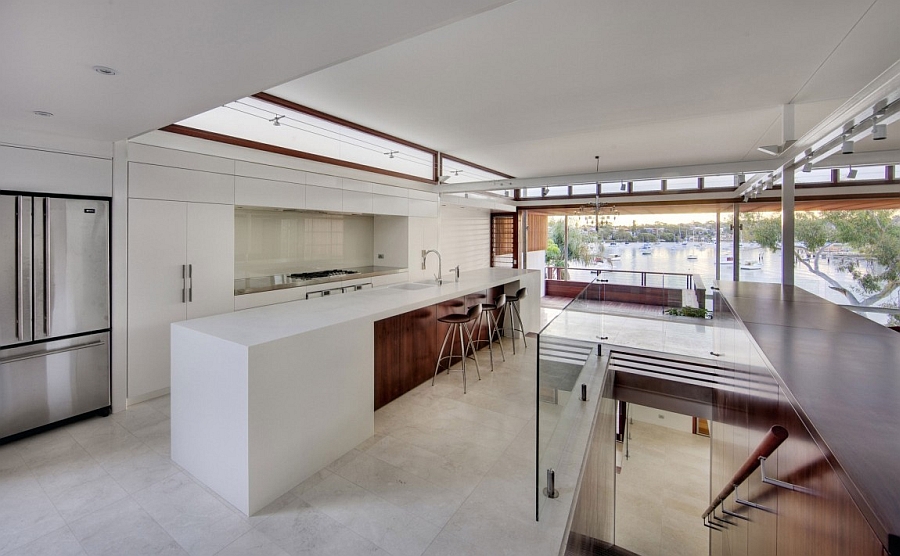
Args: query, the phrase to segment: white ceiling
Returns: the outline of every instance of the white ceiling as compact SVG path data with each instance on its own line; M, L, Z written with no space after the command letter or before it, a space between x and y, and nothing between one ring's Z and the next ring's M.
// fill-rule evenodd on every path
M2 0L0 8L0 126L7 129L105 141L127 139L276 85L502 4L509 0L331 0L325 1L271 0L46 0ZM104 77L91 70L94 65L108 66L120 71L115 77ZM34 110L52 112L52 119L33 115Z
M0 128L109 141L133 137L262 90L519 177L593 172L598 153L603 171L766 159L755 147L780 142L780 105L794 102L799 136L894 63L900 55L900 3L895 0L520 0L424 0L238 1L4 0L0 5L0 99ZM886 141L861 143L857 149L900 149L900 132ZM120 75L105 78L90 70L95 64L114 67ZM54 112L52 119L32 115L34 109Z
M602 171L767 159L756 146L781 143L781 104L795 103L797 135L802 134L894 63L900 54L900 3L895 0L724 0L648 0L625 2L614 0L520 0L270 89L272 93L519 177L528 177L593 172L598 154ZM900 143L895 138L868 147L894 150Z

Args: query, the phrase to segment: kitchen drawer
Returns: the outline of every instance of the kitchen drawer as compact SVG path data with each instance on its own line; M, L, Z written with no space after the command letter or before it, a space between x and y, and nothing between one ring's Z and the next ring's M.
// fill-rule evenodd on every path
M303 286L285 288L269 291L238 295L234 299L234 306L235 310L240 310L274 304L301 300L305 300L307 288Z

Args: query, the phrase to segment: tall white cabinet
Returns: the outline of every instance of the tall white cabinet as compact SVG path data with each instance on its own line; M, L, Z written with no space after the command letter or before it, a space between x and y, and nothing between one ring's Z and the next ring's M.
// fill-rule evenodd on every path
M128 228L128 377L127 397L131 403L164 394L170 386L170 323L232 311L234 283L234 205L133 198L129 201Z

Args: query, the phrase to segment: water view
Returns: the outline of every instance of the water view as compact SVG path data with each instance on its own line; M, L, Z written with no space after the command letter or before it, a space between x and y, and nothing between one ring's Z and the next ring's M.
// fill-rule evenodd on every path
M582 266L589 269L618 270L642 272L699 274L707 288L715 279L715 245L711 243L654 243L650 244L617 242L613 244L606 242L603 247L602 262ZM782 250L773 252L754 244L746 244L741 248L739 260L741 266L753 265L753 268L739 268L740 280L746 281L780 283L781 279ZM847 298L801 264L795 264L795 281L796 285L819 296L839 304L848 304ZM852 289L854 283L850 273L839 269L841 258L820 258L820 269L835 279L845 288ZM726 262L727 258L733 256L730 246L722 248L721 279L732 280L733 262ZM589 270L569 269L570 280L591 281L595 275ZM609 278L611 282L639 284L640 275L621 275ZM570 262L570 267L574 267L577 263Z

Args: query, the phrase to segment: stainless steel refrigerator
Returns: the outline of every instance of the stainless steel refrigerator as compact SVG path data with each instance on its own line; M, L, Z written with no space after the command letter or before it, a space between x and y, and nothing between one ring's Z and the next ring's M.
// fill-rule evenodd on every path
M109 200L93 198L68 198L3 192L0 196L0 439L68 418L95 411L108 413L110 406L110 317Z

